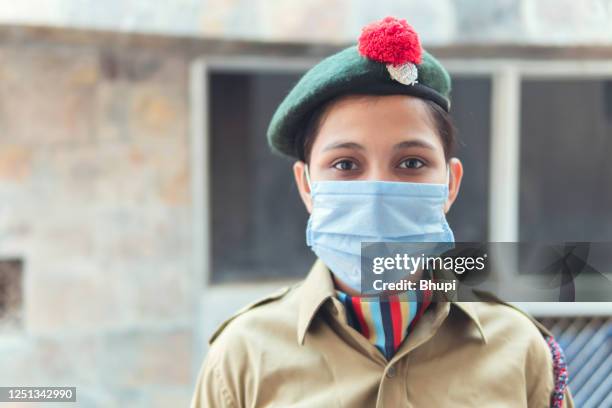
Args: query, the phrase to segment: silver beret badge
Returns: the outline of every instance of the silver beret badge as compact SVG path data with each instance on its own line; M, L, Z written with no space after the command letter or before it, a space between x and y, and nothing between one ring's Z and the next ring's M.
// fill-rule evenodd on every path
M415 64L408 62L398 65L394 65L390 63L386 64L386 67L392 79L396 81L405 85L412 85L417 82L418 74L417 66Z

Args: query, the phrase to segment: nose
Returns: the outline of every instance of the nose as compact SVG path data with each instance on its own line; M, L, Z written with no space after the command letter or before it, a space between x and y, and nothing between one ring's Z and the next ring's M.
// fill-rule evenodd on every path
M371 163L366 172L365 171L361 178L364 180L373 181L401 181L401 179L393 170L388 164L384 164L378 161Z

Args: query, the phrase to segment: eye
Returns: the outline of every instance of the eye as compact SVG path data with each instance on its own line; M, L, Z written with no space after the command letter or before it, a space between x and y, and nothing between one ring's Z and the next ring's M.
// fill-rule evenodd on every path
M333 164L333 167L338 170L343 171L347 171L356 170L357 168L357 164L353 161L345 159L337 162Z
M424 166L424 162L418 159L414 158L410 158L410 159L403 160L399 165L400 168L407 169L416 169L420 168Z

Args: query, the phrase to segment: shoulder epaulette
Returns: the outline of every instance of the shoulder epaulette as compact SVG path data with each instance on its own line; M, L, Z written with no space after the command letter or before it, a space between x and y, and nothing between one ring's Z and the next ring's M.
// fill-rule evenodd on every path
M252 309L278 299L284 296L291 288L291 286L286 286L276 291L245 306L240 309L236 312L230 317L224 321L218 326L210 337L207 343L211 344L232 320Z

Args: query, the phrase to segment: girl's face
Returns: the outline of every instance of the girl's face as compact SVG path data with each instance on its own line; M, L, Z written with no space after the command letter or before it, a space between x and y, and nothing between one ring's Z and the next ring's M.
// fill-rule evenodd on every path
M371 180L428 183L447 183L447 164L450 171L449 186L449 198L445 206L446 213L457 196L463 171L460 161L455 158L446 163L443 145L427 106L420 98L403 95L391 96L351 96L343 98L333 104L323 116L311 150L309 167L310 181L331 180ZM294 164L294 175L302 198L309 212L311 211L310 191L305 177L305 163L299 161Z

